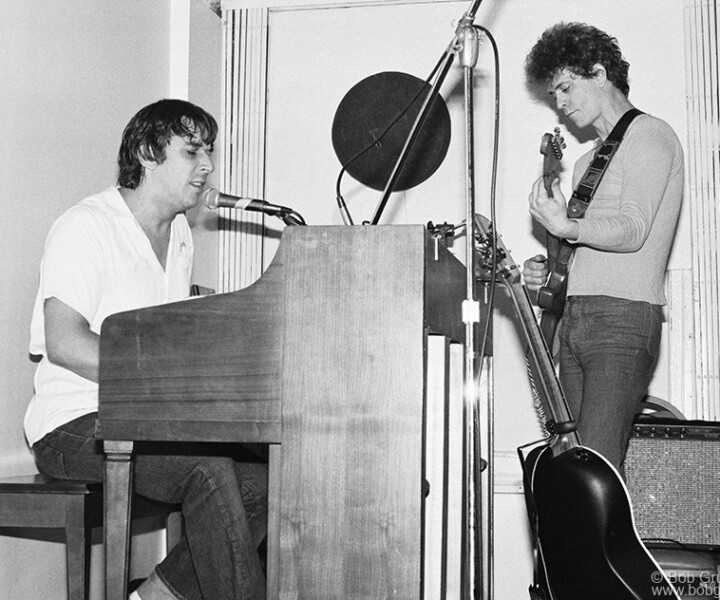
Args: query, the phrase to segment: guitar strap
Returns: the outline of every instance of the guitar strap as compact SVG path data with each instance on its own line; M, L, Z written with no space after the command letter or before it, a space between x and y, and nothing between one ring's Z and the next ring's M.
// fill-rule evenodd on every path
M625 113L615 126L607 138L599 147L594 157L570 198L567 209L567 217L576 219L583 217L603 176L623 137L628 126L635 117L644 113L634 108Z

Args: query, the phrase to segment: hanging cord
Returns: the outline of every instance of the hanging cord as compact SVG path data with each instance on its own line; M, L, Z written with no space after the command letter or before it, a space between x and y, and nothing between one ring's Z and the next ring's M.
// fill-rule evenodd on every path
M473 26L485 34L490 42L494 52L495 86L494 127L492 172L490 196L490 220L494 225L496 218L496 197L498 170L499 138L500 108L500 88L499 75L500 71L498 47L496 41L488 29L478 25ZM489 326L491 319L487 318L481 336L480 359L484 360L486 346L489 335ZM496 279L493 274L490 281L489 292L488 314L491 314L494 301L494 293L496 285ZM492 273L496 273L497 265L497 251L496 244L492 243ZM482 369L477 371L480 373Z
M498 46L490 31L479 25L472 26L483 33L490 42L493 49L495 75L495 88L493 154L490 200L490 218L493 228L496 218L496 198L498 170L500 107L500 71ZM479 353L480 365L475 374L474 388L479 389L485 358L495 294L497 265L497 245L492 241L491 274L488 292L487 316L480 337ZM491 492L494 475L494 462L490 456L487 461L482 459L482 441L477 433L474 436L473 452L477 458L475 462L475 482L481 481L481 471L488 469L487 479L490 483ZM487 584L488 597L493 598L492 572L493 538L492 527L488 527L488 550L487 555L489 563L487 570L489 576ZM489 453L494 448L493 415L494 408L490 402L488 406L488 425L487 432ZM473 426L476 433L481 430L481 415L479 403L475 402L473 408ZM481 539L482 532L475 536L476 568L480 569L479 563L482 554ZM475 493L475 515L482 515L482 497L480 493ZM487 523L492 523L492 499L489 495ZM469 223L467 235L473 235L478 229ZM483 594L484 590L476 590L476 598L478 591Z

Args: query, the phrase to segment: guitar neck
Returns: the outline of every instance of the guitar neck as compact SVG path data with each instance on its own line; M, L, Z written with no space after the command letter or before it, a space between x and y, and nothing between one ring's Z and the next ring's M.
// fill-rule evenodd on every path
M553 235L548 232L546 235L547 263L547 267L549 271L554 271L556 264L556 259L558 256L560 251L561 243L560 239Z
M565 397L559 382L549 350L538 326L530 299L526 288L515 274L502 271L506 287L509 291L516 313L520 321L528 346L528 357L536 386L545 414L549 417L548 428L554 436L550 443L553 452L558 453L581 444Z
M493 225L484 215L476 214L474 220L475 249L479 265L493 278L500 276L508 290L528 344L528 353L529 365L545 416L549 417L546 422L547 429L553 436L549 444L553 454L557 455L569 449L580 445L579 437L554 367L552 358L539 327L526 288L522 283L519 268L513 261L508 250L493 230Z

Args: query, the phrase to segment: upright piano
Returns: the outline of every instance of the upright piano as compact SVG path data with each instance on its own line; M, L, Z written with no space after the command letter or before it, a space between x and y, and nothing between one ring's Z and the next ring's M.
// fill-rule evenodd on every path
M285 229L275 258L259 280L245 289L111 315L101 329L99 431L106 454L106 600L124 600L128 552L128 519L134 442L252 442L270 445L270 519L268 537L268 599L441 598L453 584L456 570L450 564L461 519L452 513L460 490L454 483L462 459L461 434L457 429L462 409L462 304L466 295L465 268L441 242L420 225L358 227L293 227Z

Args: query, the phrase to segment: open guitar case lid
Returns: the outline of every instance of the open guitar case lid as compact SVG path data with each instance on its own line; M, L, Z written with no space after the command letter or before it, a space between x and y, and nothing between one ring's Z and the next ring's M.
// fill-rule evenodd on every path
M720 422L699 420L688 420L675 406L664 400L649 396L643 403L643 410L636 415L633 424L633 436L640 437L658 437L692 439L720 440Z

